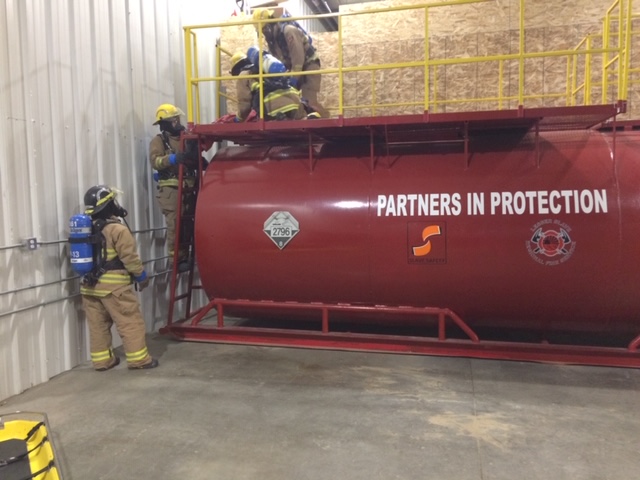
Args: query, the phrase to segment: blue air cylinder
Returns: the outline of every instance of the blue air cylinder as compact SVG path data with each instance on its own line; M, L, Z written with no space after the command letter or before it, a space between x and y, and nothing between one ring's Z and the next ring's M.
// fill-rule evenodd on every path
M90 272L93 267L93 244L91 243L92 227L91 217L84 214L78 214L70 217L70 259L73 270L80 275L84 275Z
M285 73L287 70L285 66L282 62L272 55L267 52L262 51L263 59L262 61L263 73L273 74L280 73ZM258 60L259 54L259 49L255 46L251 46L247 51L247 57L249 61L257 67Z

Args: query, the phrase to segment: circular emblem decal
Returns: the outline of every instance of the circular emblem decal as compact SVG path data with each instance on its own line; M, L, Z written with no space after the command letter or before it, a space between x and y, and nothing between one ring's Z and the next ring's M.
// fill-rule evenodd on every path
M546 266L551 266L558 265L567 261L572 255L576 247L576 243L570 236L571 228L566 224L558 220L552 220L548 219L537 223L532 227L532 235L526 244L529 254L536 262Z

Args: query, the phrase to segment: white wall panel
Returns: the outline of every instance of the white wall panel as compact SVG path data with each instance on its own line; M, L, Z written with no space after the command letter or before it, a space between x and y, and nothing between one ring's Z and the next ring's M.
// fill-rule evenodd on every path
M157 105L167 102L186 108L182 24L214 23L233 12L234 1L116 0L3 0L0 4L0 400L25 390L88 359L87 335L78 293L78 283L67 260L68 217L81 211L84 191L94 184L105 183L120 188L132 230L142 230L136 237L149 274L157 274L151 287L141 295L146 322L151 332L164 324L169 291L164 233L164 220L154 198L155 190L147 158L148 144L158 129L152 125ZM20 245L31 236L39 241L37 250L28 250Z

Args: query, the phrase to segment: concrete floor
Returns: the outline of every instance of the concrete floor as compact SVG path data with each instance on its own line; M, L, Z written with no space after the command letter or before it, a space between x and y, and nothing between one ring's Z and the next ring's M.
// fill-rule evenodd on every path
M66 480L124 479L325 480L455 479L466 480L534 479L561 480L636 478L640 473L640 370L414 356L173 342L161 336L151 336L148 345L162 365L154 370L130 372L124 364L109 372L97 373L87 363L1 403L0 412L39 411L47 413Z

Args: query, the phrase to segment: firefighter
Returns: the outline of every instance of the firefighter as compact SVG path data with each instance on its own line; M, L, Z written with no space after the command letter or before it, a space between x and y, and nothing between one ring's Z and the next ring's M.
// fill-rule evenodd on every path
M319 103L318 99L321 83L321 75L295 75L296 72L308 72L320 70L321 64L315 48L312 44L312 39L306 31L295 21L285 21L281 22L262 23L262 32L267 43L269 52L281 61L289 71L294 74L291 79L291 85L301 91L301 95L321 117L329 117L328 111ZM256 30L258 29L258 20L263 20L276 18L274 11L266 8L257 8L252 12Z
M174 256L177 211L179 202L178 195L178 173L179 164L184 164L191 168L197 159L196 153L182 151L180 139L181 132L185 129L181 122L180 117L184 115L182 110L172 104L162 104L157 108L155 125L159 126L161 133L157 135L150 141L149 156L152 168L157 171L158 184L156 197L166 221L167 231L166 241L168 245L168 252L170 256ZM190 269L187 249L178 249L178 272L184 272ZM195 179L193 169L188 167L184 173L184 186L190 187L194 185Z
M264 79L263 85L264 113L267 120L303 119L308 115L301 101L299 91L289 85L289 80L285 77L269 77ZM230 74L239 77L237 81L237 98L238 102L237 121L245 121L253 109L259 115L260 85L259 80L254 78L244 78L248 75L258 74L258 69L256 65L252 64L245 54L237 51L232 57ZM263 60L263 72L267 73L268 69L266 64Z
M114 322L122 341L129 369L150 369L158 366L158 361L150 356L145 341L145 325L138 299L132 288L133 280L137 285L137 290L142 291L150 282L137 251L135 240L128 227L120 222L127 213L117 202L115 190L104 185L96 185L87 191L84 198L85 214L91 216L94 232L101 236L100 243L93 247L99 251L93 253L97 263L91 273L83 277L80 290L83 304L89 326L91 359L95 370L104 372L120 364L120 358L113 352L111 328Z

